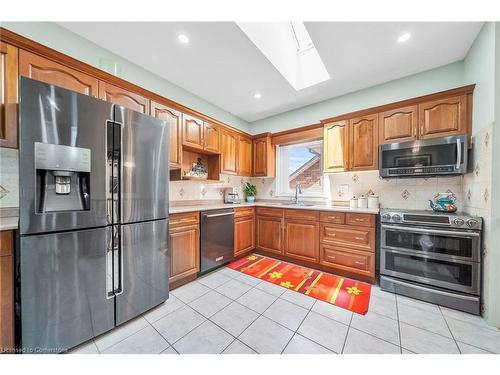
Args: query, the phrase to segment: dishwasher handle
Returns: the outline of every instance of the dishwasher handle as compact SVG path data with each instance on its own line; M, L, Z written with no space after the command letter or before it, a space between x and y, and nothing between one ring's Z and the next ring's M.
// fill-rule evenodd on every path
M216 217L225 216L233 215L234 217L234 212L230 212L226 213L212 214L203 214L203 217L204 219Z

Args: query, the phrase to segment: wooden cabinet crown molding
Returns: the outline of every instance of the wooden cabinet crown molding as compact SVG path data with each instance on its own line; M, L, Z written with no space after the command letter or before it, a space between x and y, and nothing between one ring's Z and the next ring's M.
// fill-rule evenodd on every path
M476 84L472 84L447 90L412 98L386 104L339 115L324 119L319 121L323 124L369 115L387 111L398 108L414 105L421 103L445 98L454 96L467 95L472 94Z
M250 134L207 115L148 90L130 82L99 69L53 49L20 35L0 26L0 40L26 51L54 61L85 74L135 93L157 102L163 103L172 108L193 116L198 117L206 121L219 125L237 133L250 136Z

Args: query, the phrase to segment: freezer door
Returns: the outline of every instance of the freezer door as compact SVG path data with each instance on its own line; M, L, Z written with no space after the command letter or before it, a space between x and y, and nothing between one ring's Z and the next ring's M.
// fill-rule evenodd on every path
M123 124L121 135L121 157L122 173L120 178L121 206L121 223L130 223L150 220L163 219L168 216L168 185L169 179L168 146L168 128L165 122L143 114L126 109L120 106L115 106L115 122Z
M22 77L20 83L19 119L20 125L19 160L20 214L20 234L38 233L106 226L106 121L113 118L113 106L109 103L48 84ZM44 183L54 178L54 172L50 169L55 169L55 174L63 174L71 172L75 175L81 172L82 179L73 179L76 184L71 187L71 195L44 188ZM44 213L42 191L55 203L50 210ZM70 199L78 188L88 201L81 199ZM75 165L75 159L85 163L85 168L80 164ZM77 158L83 154L83 160ZM38 170L34 165L38 161Z
M149 222L121 225L121 235L122 267L121 271L122 287L116 296L116 325L121 324L137 316L168 299L168 288L169 252L167 246L167 240L168 220L158 220Z
M114 298L108 298L106 288L110 286L109 280L111 267L107 263L107 244L111 234L111 228L96 229L45 235L23 236L20 240L21 312L21 327L22 347L27 353L34 352L56 353L66 350L107 331L114 327Z

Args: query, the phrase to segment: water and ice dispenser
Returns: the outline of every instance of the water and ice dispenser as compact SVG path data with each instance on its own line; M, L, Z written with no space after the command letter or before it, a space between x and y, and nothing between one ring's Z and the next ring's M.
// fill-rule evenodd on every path
M90 149L60 145L35 142L34 147L34 151L36 175L36 194L37 200L36 205L38 213L90 210L90 193L91 151Z

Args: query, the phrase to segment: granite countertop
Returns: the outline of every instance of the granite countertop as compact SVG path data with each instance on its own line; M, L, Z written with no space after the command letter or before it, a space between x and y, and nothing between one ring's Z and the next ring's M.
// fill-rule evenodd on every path
M169 214L183 213L197 211L213 210L229 208L250 207L268 207L279 208L296 209L313 210L324 211L345 212L356 213L375 214L379 214L379 209L360 208L352 209L347 206L338 206L326 204L302 205L298 205L282 203L265 202L245 203L235 204L226 204L222 203L218 204L196 205L174 206L169 208Z
M9 230L14 230L18 228L19 214L19 212L18 208L0 208L0 231Z

